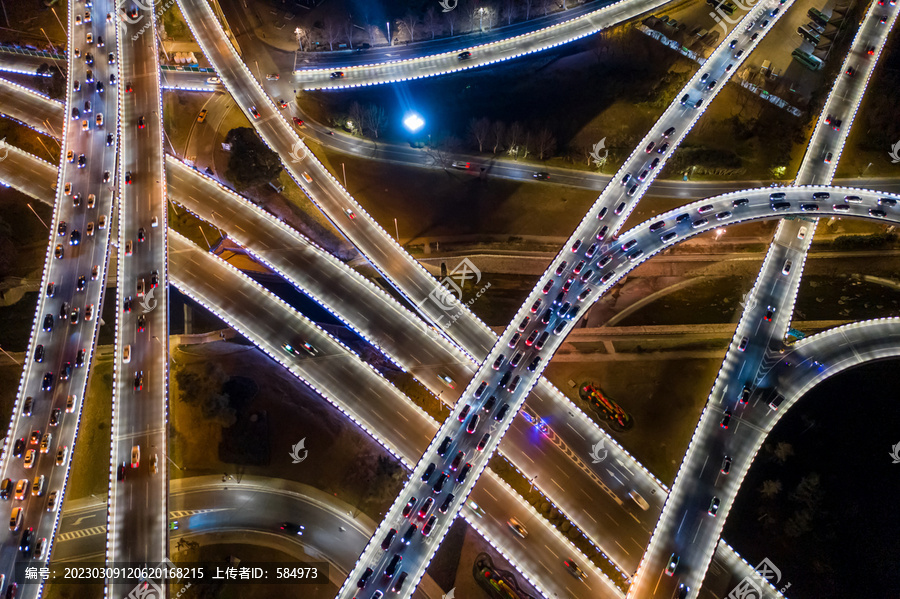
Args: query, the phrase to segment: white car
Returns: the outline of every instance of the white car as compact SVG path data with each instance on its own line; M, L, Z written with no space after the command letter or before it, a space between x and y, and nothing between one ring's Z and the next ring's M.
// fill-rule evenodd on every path
M807 233L807 227L803 226L805 227L801 227L797 235L797 238L802 240L803 238L804 240Z
M157 216L153 216L151 220L151 227L154 228L158 227L159 223L158 217Z

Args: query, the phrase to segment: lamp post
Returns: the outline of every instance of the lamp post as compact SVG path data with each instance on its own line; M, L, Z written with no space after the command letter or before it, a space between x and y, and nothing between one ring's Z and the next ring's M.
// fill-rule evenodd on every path
M36 212L29 202L27 206L38 219L45 227L45 228L49 229L49 227L41 218Z
M390 32L390 23L386 21L387 33L387 37L389 42L389 46L392 46L392 40Z
M0 347L0 351L12 360L17 364L21 365L22 363L17 360L5 350Z

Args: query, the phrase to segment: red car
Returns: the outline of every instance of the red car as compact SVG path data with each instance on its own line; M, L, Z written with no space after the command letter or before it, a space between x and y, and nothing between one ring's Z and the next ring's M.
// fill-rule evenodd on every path
M305 125L304 121L297 117L293 117L292 121L293 119L294 124L301 127Z

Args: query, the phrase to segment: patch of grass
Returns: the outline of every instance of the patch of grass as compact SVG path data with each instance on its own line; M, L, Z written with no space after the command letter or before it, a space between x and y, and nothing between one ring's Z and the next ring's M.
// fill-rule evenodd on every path
M179 346L172 352L175 364L170 382L170 454L180 469L169 470L174 478L210 474L233 473L238 480L244 474L296 480L335 495L376 520L380 519L399 492L405 477L403 469L374 441L360 429L348 422L340 413L257 349L232 343L218 342L201 345ZM260 439L268 443L269 462L265 465L239 464L223 460L219 450L224 437L221 425L204 418L200 404L183 401L176 377L179 371L202 372L210 362L216 363L227 378L244 377L253 381L260 388L253 398L237 415L237 423L243 422L253 414L264 415L268 425L268 434ZM302 439L308 452L307 458L299 464L292 464L291 448Z
M168 213L168 221L169 227L188 238L199 247L205 251L216 245L222 237L218 229L205 221L195 216L183 207L175 207L170 201Z
M38 292L27 292L19 301L12 305L0 308L0 347L11 352L23 352L27 349L33 324L38 297Z
M197 121L197 115L210 98L210 94L200 93L163 93L163 119L165 131L169 140L179 154L185 150L187 141Z
M634 418L635 426L626 432L619 433L609 428L605 421L595 418L596 422L651 472L666 484L671 485L721 364L721 356L711 359L633 360L589 362L552 362L543 374L589 416L593 413L588 404L578 397L577 389L571 389L566 381L573 380L578 385L591 381ZM724 358L725 347L721 347Z
M190 42L194 41L191 33L178 6L173 3L170 8L163 13L162 18L163 25L167 35L174 41L179 42Z
M108 471L110 444L112 383L113 371L113 355L101 356L95 354L86 397L83 403L79 430L65 499L80 499L95 494L99 497L105 497L108 491L109 469ZM71 419L72 414L63 416Z
M486 235L503 235L568 236L597 197L596 191L532 182L521 182L491 177L489 168L485 180L466 172L430 170L351 157L322 149L316 153L328 169L341 180L343 162L347 171L349 191L387 232L394 234L396 219L402 244L429 237L440 241L449 236L454 240L482 241Z

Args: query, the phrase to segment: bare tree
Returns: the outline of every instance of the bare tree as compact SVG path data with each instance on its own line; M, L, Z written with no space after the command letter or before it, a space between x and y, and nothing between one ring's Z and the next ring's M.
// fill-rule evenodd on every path
M783 442L779 442L776 447L774 453L776 460L780 463L784 464L789 457L795 454L792 445L789 443Z
M349 120L351 120L353 124L353 128L357 129L360 133L364 134L363 127L366 125L365 112L362 107L358 102L354 101L351 105L349 111Z
M349 45L350 49L353 49L353 36L355 32L354 30L355 28L352 20L348 19L343 23L343 32L346 38Z
M523 3L525 10L525 18L527 21L530 17L534 2L534 0L524 0Z
M782 488L782 484L780 480L765 480L760 490L761 495L766 498L773 498L781 492Z
M375 25L367 24L365 28L369 38L370 45L374 46L378 37L379 32L379 28Z
M555 3L555 0L541 0L541 7L543 11L544 16L548 15L550 11Z
M483 152L483 147L487 140L490 133L490 121L485 117L479 119L472 118L469 123L468 130L469 133L476 143L479 152Z
M334 50L333 45L339 38L341 34L341 25L335 21L333 17L324 17L322 26L324 35L326 40L329 44L330 50Z
M387 120L384 108L373 104L366 105L366 107L363 120L366 126L372 133L376 140L379 136L379 132L387 125Z
M449 28L451 38L452 37L459 21L459 13L455 10L444 14L444 18L447 25Z
M401 25L405 28L410 38L410 42L414 41L416 29L419 23L418 16L410 11L408 11L400 21Z
M425 14L424 21L425 28L431 33L433 39L435 39L437 33L442 32L442 25L434 6L429 6L429 7Z
M517 153L520 145L522 144L526 137L524 127L518 122L514 122L507 130L506 136L508 149L512 153Z
M507 19L507 24L510 25L514 15L516 11L515 0L505 0L503 8L504 8L504 15Z
M493 143L493 153L497 154L506 136L506 129L505 124L501 121L497 121L492 124L491 130Z
M546 157L550 157L556 149L557 142L555 137L547 127L542 127L534 139L534 151L537 153L540 160L544 160Z

